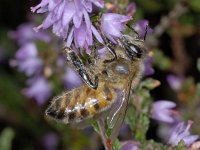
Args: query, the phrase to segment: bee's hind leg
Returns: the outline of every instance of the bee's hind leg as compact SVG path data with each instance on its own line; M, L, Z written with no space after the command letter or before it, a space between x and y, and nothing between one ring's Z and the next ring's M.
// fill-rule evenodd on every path
M94 78L94 84L91 79L92 78L90 78L88 73L79 57L75 54L71 48L65 48L64 51L66 54L68 63L74 67L77 72L85 83L91 88L96 89L98 86L98 78L96 75Z

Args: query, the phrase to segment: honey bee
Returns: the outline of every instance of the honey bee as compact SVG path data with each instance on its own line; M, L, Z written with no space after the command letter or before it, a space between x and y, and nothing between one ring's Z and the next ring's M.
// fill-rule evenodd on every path
M80 87L74 89L70 91L62 93L62 94L54 98L49 106L46 111L46 115L58 121L66 124L71 123L80 123L84 121L89 120L92 118L98 118L102 117L106 119L110 128L114 128L119 129L126 111L129 100L129 96L132 88L136 87L140 79L143 68L143 59L145 54L145 50L144 41L138 38L138 36L134 31L134 35L128 35L124 34L120 40L118 40L118 45L114 46L109 43L105 46L107 50L103 59L102 59L97 56L93 61L93 63L87 66L84 66L80 58L74 53L72 49L68 48L64 50L67 56L67 60L70 65L72 65L77 72L85 83Z

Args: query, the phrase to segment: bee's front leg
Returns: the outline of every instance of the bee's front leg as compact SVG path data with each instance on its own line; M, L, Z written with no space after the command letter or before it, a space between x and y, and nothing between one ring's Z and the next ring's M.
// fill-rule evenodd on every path
M106 45L107 50L110 52L113 57L114 58L109 59L104 61L104 63L107 63L115 61L117 59L117 55L114 49L114 46L112 44L108 43Z
M69 64L73 66L82 79L90 88L97 89L98 85L98 78L96 75L94 78L94 84L91 79L92 78L90 78L88 73L85 68L85 67L79 57L75 54L71 48L65 48L64 51L67 57L67 60Z

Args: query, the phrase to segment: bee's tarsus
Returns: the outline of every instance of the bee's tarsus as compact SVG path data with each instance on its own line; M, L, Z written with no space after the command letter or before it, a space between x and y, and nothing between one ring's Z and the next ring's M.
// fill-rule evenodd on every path
M67 56L67 60L69 64L70 63L73 66L80 76L85 83L91 88L96 89L98 86L98 78L99 77L95 76L94 84L91 80L88 73L87 72L82 62L78 56L70 49L68 50L69 49L65 50Z
M94 89L97 89L98 85L98 76L95 76L95 79L93 84L91 80L89 77L89 76L85 70L79 70L79 74L85 83L90 87Z
M112 54L113 58L109 59L110 60L105 60L104 63L106 63L114 61L117 59L117 55L112 45L108 44L106 48L107 48L110 53Z

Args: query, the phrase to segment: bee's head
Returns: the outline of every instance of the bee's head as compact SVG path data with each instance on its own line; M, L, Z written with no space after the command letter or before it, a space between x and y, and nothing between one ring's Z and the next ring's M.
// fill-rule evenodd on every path
M127 56L132 60L139 59L143 57L145 53L145 50L144 41L135 37L134 37L127 35L123 35L122 39L120 41L121 45L124 49Z

